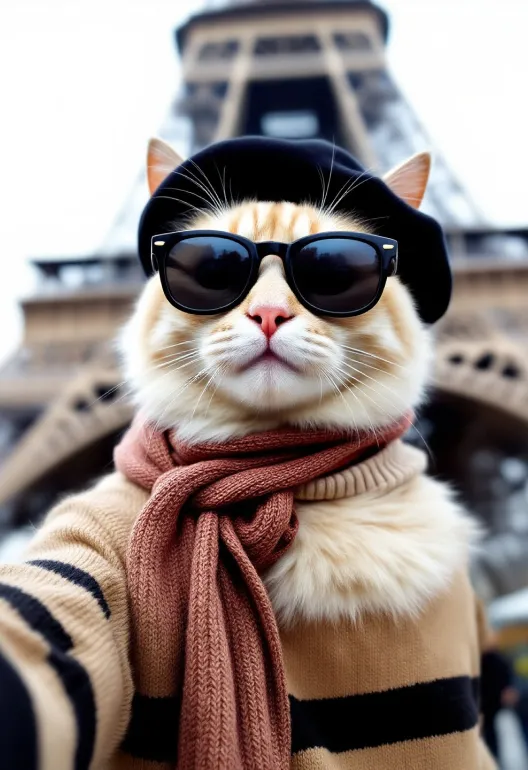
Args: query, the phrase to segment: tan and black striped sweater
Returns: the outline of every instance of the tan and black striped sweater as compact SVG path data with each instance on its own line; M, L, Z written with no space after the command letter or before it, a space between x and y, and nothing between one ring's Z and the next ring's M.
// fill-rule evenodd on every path
M0 566L0 770L163 770L173 765L178 707L176 700L134 696L134 674L128 661L129 626L125 554L131 528L148 495L116 472L101 481L92 490L65 500L48 517L36 536L24 564ZM452 573L441 589L412 614L364 613L359 618L323 619L301 617L281 630L285 668L290 696L292 731L292 767L296 770L419 770L491 770L495 766L480 738L478 725L479 627L477 603L463 568ZM357 466L298 490L298 498L307 501L375 499L376 495L412 493L412 485L424 468L420 454L399 442Z

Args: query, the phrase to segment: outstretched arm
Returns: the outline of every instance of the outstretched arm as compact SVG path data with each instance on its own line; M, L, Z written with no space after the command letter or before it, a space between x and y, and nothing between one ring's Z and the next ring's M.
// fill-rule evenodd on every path
M12 770L84 770L101 767L118 746L127 728L133 691L132 677L128 659L129 627L125 565L125 550L132 525L147 495L118 474L112 474L88 492L67 499L51 512L38 532L23 564L0 566L0 767Z

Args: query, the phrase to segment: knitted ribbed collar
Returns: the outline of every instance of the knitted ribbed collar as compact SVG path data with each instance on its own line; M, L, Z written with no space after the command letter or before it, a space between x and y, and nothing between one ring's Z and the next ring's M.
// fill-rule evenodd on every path
M386 493L398 487L426 470L427 464L426 455L420 450L400 440L395 440L370 457L345 469L299 486L294 491L295 499L307 501L338 499L376 492Z

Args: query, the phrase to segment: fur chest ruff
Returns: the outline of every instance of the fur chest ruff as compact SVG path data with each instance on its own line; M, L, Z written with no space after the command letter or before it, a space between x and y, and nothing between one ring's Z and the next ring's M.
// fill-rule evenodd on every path
M422 474L425 462L422 453L397 441L391 448L354 468L354 479L332 478L332 499L298 500L296 507L299 521L299 530L292 547L266 574L264 580L280 625L287 628L297 620L357 621L365 613L382 613L394 617L407 616L415 619L428 603L449 590L456 573L466 568L469 549L478 536L478 527L456 503L448 487ZM317 484L299 491L298 497L319 497L322 493ZM382 480L374 478L381 464L390 470ZM393 457L380 457L389 451Z

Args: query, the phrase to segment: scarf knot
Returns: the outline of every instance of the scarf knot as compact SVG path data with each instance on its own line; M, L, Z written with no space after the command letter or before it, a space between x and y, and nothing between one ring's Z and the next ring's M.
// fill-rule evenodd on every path
M234 475L228 475L201 487L186 500L185 512L195 520L204 512L230 521L220 524L220 531L227 526L231 526L237 537L257 571L261 572L271 567L291 544L298 528L298 523L293 504L293 492L289 490L259 494L257 503L245 497L248 492L245 486L246 473L238 473ZM169 512L176 502L181 482L186 473L185 467L176 467L162 473L151 488L152 504ZM196 467L197 472L214 478L220 469L215 466L215 461L205 461L207 468ZM263 479L269 487L269 478ZM268 469L265 476L269 477Z
M176 699L180 714L174 753L164 765L184 770L288 770L290 763L290 732L289 707L279 633L273 610L260 574L274 564L290 546L298 529L293 490L298 486L345 467L365 453L401 436L410 425L410 416L374 434L370 432L347 434L331 431L282 429L239 438L224 443L184 444L173 431L155 432L139 415L115 451L116 468L151 494L135 523L126 556L132 621L132 653L136 689L139 695Z

